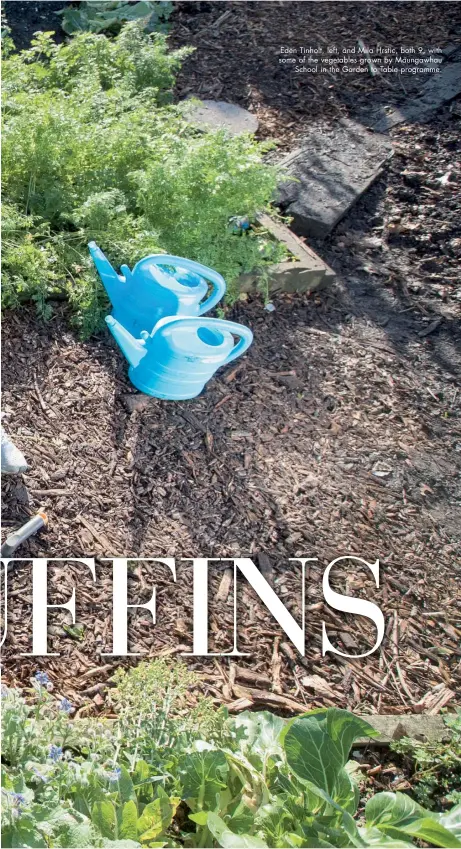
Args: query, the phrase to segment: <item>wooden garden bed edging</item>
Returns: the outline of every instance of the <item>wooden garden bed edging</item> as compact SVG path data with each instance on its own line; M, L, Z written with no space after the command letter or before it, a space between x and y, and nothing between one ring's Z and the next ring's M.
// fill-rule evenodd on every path
M261 213L257 219L259 224L267 230L273 238L284 245L289 253L296 257L296 261L286 261L275 264L268 272L268 284L269 292L274 293L283 291L304 293L328 286L335 280L335 272L322 261L320 257L312 250L284 224L274 220L271 216ZM259 272L252 272L240 276L237 282L241 291L248 292L257 290L260 277Z

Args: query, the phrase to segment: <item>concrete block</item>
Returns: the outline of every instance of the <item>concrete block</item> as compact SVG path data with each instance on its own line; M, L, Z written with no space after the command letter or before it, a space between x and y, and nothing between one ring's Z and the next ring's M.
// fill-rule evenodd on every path
M276 200L289 215L293 217L292 228L299 235L324 239L380 174L385 163L392 154L390 139L367 130L361 125L347 119L342 119L331 128L323 131L316 129L304 137L300 148L288 155L281 163L287 174L296 180L283 183L279 186Z
M367 722L380 733L380 737L371 739L367 738L362 738L353 745L356 746L363 746L368 744L385 746L396 740L406 737L429 742L438 742L450 739L450 730L445 724L442 716L436 715L418 714L420 715L362 715L360 718Z

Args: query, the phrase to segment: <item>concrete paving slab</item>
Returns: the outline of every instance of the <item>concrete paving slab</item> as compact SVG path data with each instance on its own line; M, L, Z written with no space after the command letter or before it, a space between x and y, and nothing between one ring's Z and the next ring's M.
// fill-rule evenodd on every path
M198 104L192 102L187 110L187 119L191 122L205 129L225 129L233 135L244 133L255 133L259 126L259 122L256 116L240 106L222 101L204 100Z
M322 131L314 128L303 140L301 146L281 162L287 174L296 179L279 186L276 200L293 219L291 227L298 235L323 239L329 234L345 214L381 173L384 165L392 154L392 145L388 138L366 130L362 125L347 119L341 119L334 126Z

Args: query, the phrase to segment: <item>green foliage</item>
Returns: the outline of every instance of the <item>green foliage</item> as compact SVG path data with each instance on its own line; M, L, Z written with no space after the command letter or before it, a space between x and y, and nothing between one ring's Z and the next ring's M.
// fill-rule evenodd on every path
M118 32L122 24L129 21L142 20L147 31L166 31L166 23L173 10L173 3L160 0L153 2L146 0L135 3L111 1L95 2L80 2L78 7L69 6L58 12L62 17L62 29L71 36L84 31L98 33L105 31Z
M145 255L164 251L197 260L218 269L231 286L241 272L264 268L284 255L279 245L253 228L237 236L228 221L239 214L254 221L257 212L267 208L277 182L277 169L264 165L261 156L268 147L247 136L231 137L222 132L203 133L187 124L181 107L171 106L171 92L177 70L191 49L168 51L166 37L161 33L146 34L138 23L127 23L115 39L92 33L82 33L66 44L55 45L49 33L38 33L30 49L17 54L7 51L3 63L3 195L5 211L3 254L3 305L11 308L32 297L45 317L48 313L47 299L62 293L69 298L85 336L98 327L108 302L87 254L87 242L95 239L114 265L133 264Z
M110 691L110 700L119 716L118 731L121 742L126 752L136 752L136 757L148 762L152 766L164 767L174 749L186 749L190 742L203 736L208 740L218 738L221 732L223 715L215 710L211 701L198 693L194 697L195 705L190 705L189 691L198 686L197 676L182 663L170 664L163 658L148 662L144 662L128 672L119 669L113 679L116 688ZM134 768L136 763L132 760L130 765Z
M461 710L455 715L446 717L445 722L451 733L448 742L439 742L427 743L407 738L403 738L393 743L392 748L395 752L411 758L415 771L414 780L414 794L418 802L429 808L438 807L442 799L461 804Z
M34 683L28 705L16 690L3 692L2 846L237 847L409 847L421 840L432 846L461 848L461 804L442 815L430 812L402 793L379 793L368 801L363 815L357 814L359 794L347 756L357 736L376 736L371 726L346 711L335 709L314 711L287 721L268 713L244 713L232 719L195 693L199 680L182 665L172 666L160 660L117 675L112 700L120 717L113 723L69 719L69 704L63 703L60 711L42 678Z

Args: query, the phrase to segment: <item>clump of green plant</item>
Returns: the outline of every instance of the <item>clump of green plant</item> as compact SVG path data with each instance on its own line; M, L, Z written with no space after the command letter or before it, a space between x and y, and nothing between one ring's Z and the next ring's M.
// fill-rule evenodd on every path
M413 792L416 799L422 804L429 808L439 807L442 800L461 804L461 710L455 714L445 716L445 722L450 732L447 741L428 743L409 738L403 738L392 743L392 750L410 759L413 773Z
M141 756L151 763L160 763L166 752L185 747L194 739L204 737L208 740L219 737L222 730L223 712L216 711L212 701L200 694L199 687L200 682L197 675L180 662L172 665L162 658L153 661L140 663L137 667L128 671L119 669L112 679L116 689L111 690L109 698L118 715L118 732L120 743L125 751L136 752L136 756ZM194 696L190 691L195 690Z
M239 293L231 286L240 273L263 268L285 256L281 247L253 228L236 235L228 220L237 215L254 222L257 212L268 207L278 179L276 169L261 161L267 147L248 136L231 137L223 132L201 132L186 122L182 108L170 105L175 74L190 49L169 51L163 33L146 34L138 23L128 23L114 40L90 32L79 35L66 44L55 45L50 33L38 33L30 49L17 54L7 48L3 66L3 198L6 205L6 238L3 244L3 305L13 307L28 297L36 300L45 318L48 308L45 303L59 291L69 297L85 336L98 327L108 303L87 255L87 241L96 240L113 264L133 264L143 256L163 251L189 257L216 268L230 284L231 298Z
M162 0L156 0L152 2L148 0L141 0L141 2L131 3L118 0L103 0L99 2L92 0L88 2L80 2L78 7L69 6L58 12L62 17L62 28L67 34L72 35L84 31L99 33L104 31L113 33L117 33L124 22L142 20L147 31L166 31L167 22L173 10L173 3Z
M188 715L186 701L198 679L184 668L157 661L117 675L114 702L121 714L113 724L69 719L73 708L65 699L57 703L47 689L51 686L46 673L38 672L33 682L34 700L28 704L16 690L6 690L3 695L2 726L2 846L65 846L188 847L308 847L415 846L414 839L438 847L461 847L461 804L445 814L429 812L403 793L380 793L368 800L363 813L357 814L360 794L348 754L357 737L377 735L364 720L340 709L317 710L288 721L267 712L242 714L232 719L198 698L194 722Z

